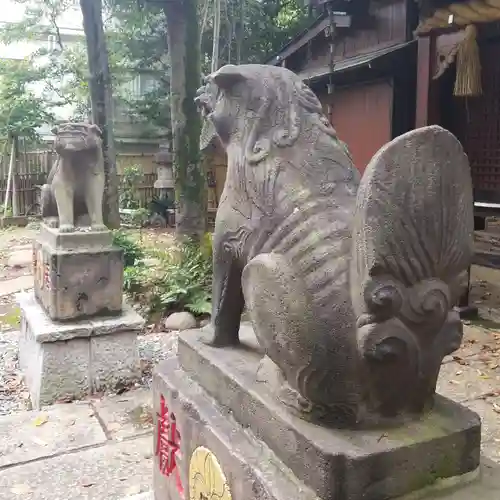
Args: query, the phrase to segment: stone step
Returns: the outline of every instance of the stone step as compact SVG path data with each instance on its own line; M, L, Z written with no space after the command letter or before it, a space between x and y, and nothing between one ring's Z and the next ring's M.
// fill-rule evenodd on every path
M153 444L151 435L121 442L109 442L104 445L58 456L43 460L39 460L0 470L0 500L119 500L135 495L139 495L151 491L153 466L152 453ZM145 495L144 500L149 498Z

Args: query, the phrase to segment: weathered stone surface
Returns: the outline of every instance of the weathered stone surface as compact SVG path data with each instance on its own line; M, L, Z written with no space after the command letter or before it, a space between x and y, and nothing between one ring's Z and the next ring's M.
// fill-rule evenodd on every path
M109 230L97 231L93 230L89 227L78 228L74 232L66 233L61 233L58 229L50 227L42 223L38 239L41 242L56 250L77 250L86 249L101 250L112 247L112 235Z
M55 405L42 411L33 411L1 417L0 422L0 469L79 449L102 444L106 442L106 437L91 407L87 404Z
M136 331L129 332L125 331L121 331L113 334L103 335L90 338L90 365L92 373L92 390L96 391L107 388L112 388L116 387L121 388L126 387L139 379L141 374Z
M123 331L140 333L145 325L145 321L131 306L124 302L122 309L122 314L118 316L114 316L106 318L93 318L91 321L93 327L92 336L101 336L113 333L118 333Z
M144 434L148 434L152 432L153 425L152 408L152 394L150 389L136 389L123 394L110 396L96 401L93 404L100 419L107 431L109 436L116 440L121 440Z
M443 361L443 363L447 363L453 360L458 355L458 359L463 358L467 358L478 354L490 348L495 349L498 343L491 331L472 325L464 325L464 336L460 351L455 354L447 356Z
M52 321L37 301L33 293L26 293L18 296L18 301L23 311L24 316L30 328L35 340L40 343L60 341L93 336L100 336L123 332L140 332L144 326L145 320L129 305L123 301L122 312L119 316L101 317L61 323Z
M24 268L28 268L32 263L32 249L30 248L28 249L18 250L10 254L7 262L7 266L11 268L15 268L19 269Z
M197 322L195 318L191 313L187 312L179 312L170 314L165 320L164 323L164 329L169 330L182 331L192 329L197 327Z
M7 280L0 282L0 298L18 292L22 290L28 290L33 288L33 278L30 274L25 276L20 276L16 278Z
M211 324L211 320L209 319L205 319L201 320L199 325L201 329L202 328L203 328L210 325Z
M437 388L437 392L445 394L455 401L460 402L468 401L489 393L497 391L500 385L500 373L497 375L487 374L484 369L484 364L480 361L473 358L467 358L466 364L461 365L454 363L447 363L442 366Z
M122 306L123 266L123 251L118 248L109 247L101 249L58 250L38 240L34 244L34 259L35 263L34 284L36 296L52 320L70 320L101 315L119 314Z
M48 176L47 183L42 188L41 200L42 216L47 223L54 226L58 223L60 232L72 232L79 217L88 215L90 219L90 225L97 231L104 230L102 207L105 179L102 147L101 132L96 125L84 123L65 123L53 131L55 138L54 146L58 156L57 160Z
M146 492L148 493L138 494L140 495L129 496L121 500L155 500L153 492Z
M125 497L149 491L152 483L152 438L148 436L142 438L131 440L60 456L46 460L29 463L13 468L0 471L0 500L66 500L70 499L107 500L119 500Z
M37 342L34 333L26 319L21 306L21 332L19 346L19 362L30 394L33 407L37 409L44 405L52 404L56 401L78 399L89 393L91 385L90 375L89 338L74 338L68 341L44 343Z
M481 460L481 477L477 480L468 485L453 489L448 492L428 492L430 493L422 498L428 500L470 500L474 499L489 500L495 500L500 498L500 468L495 464L487 460Z
M468 161L458 140L451 133L435 126L411 131L386 144L371 160L361 181L345 145L338 138L315 95L293 72L281 67L265 65L227 65L208 77L196 100L206 118L201 143L207 147L216 134L227 151L228 174L223 198L218 208L214 238L213 320L214 328L213 344L219 347L235 346L238 341L241 314L246 303L260 344L265 348L267 372L275 383L274 393L306 419L330 425L372 426L401 423L424 412L432 400L442 359L459 347L463 328L454 307L459 289L457 278L469 267L473 253L472 186Z
M18 301L23 314L23 318L27 323L21 330L29 329L30 333L35 341L40 343L67 340L74 338L91 337L93 330L93 326L90 320L86 319L69 323L56 323L50 318L35 297L34 293L26 293L18 295Z
M130 307L122 317L113 317L96 321L81 321L70 324L52 323L32 294L25 294L20 298L21 318L21 331L19 347L19 361L35 408L61 400L71 400L104 388L111 389L122 388L136 381L140 374L137 338L138 326L144 322Z
M154 378L153 391L154 414L160 413L160 396L165 396L169 412L174 414L180 434L181 452L176 454L177 470L167 478L159 472L159 458L155 455L154 479L155 500L179 500L190 497L189 486L189 465L192 454L197 447L204 446L214 453L228 479L233 500L317 500L316 495L296 478L263 443L233 420L194 382L182 371L178 367L175 359L171 359L161 365ZM182 497L179 491L179 481L186 493ZM157 433L155 432L155 448L157 444Z
M454 476L473 471L479 464L480 424L477 415L447 400L437 397L435 409L416 421L408 421L405 426L395 426L363 431L333 430L318 426L293 416L287 408L277 402L268 384L259 382L256 376L262 353L249 324L240 329L240 337L245 346L228 350L221 350L205 345L211 334L209 327L196 332L187 332L179 336L178 356L182 367L218 401L231 410L233 417L244 426L249 428L272 449L281 460L307 485L314 489L320 498L330 498L333 492L342 491L346 499L367 498L393 498L424 486L421 482L425 478ZM367 474L371 470L377 470L376 478ZM442 456L447 456L445 468Z
M174 357L159 366L153 382L153 401L155 414L161 413L160 396L165 396L169 414L174 414L180 435L181 451L178 463L182 484L187 485L189 458L196 447L205 446L215 453L230 482L234 500L263 499L314 499L318 498L342 500L373 499L391 499L432 484L438 479L475 471L479 464L479 420L474 413L438 397L436 410L418 422L409 422L405 428L386 428L368 431L333 430L311 424L290 414L256 381L253 370L258 364L259 356L243 329L241 334L245 347L222 351L201 345L210 335L204 335L200 341L194 341L192 333L180 335L179 354L183 366L190 365L189 374L178 366ZM157 500L179 499L174 475L166 479L155 467L155 492ZM196 365L196 378L212 391L216 401L193 378Z
M500 458L500 396L493 398L486 398L483 400L470 401L464 404L470 409L475 412L480 416L482 425L482 440L481 444L483 454L489 458L498 462Z

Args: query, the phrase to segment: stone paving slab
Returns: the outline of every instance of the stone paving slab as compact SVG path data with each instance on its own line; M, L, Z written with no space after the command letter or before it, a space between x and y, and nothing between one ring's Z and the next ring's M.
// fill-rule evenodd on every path
M447 363L442 365L437 386L437 392L450 398L457 402L462 402L472 400L489 393L494 393L500 391L500 369L493 370L488 368L488 365L482 360L474 356L466 359L466 364L460 364L456 362Z
M153 441L151 435L118 443L109 443L104 446L17 466L0 472L0 500L118 500L130 496L151 491L153 462L152 457Z
M11 268L31 268L33 259L33 252L31 244L28 248L20 248L16 250L11 251L7 262L7 266Z
M498 466L488 460L481 460L481 474L479 478L468 485L446 491L437 491L423 497L422 500L498 500L500 497L500 470ZM409 498L400 500L418 500Z
M106 430L109 437L118 441L135 436L151 433L153 428L152 405L152 395L150 389L140 389L132 390L120 395L114 395L98 400L92 402L93 406Z
M25 290L32 289L34 285L33 276L31 275L24 275L16 278L3 281L0 282L0 297L2 297Z
M45 411L32 411L0 417L0 470L14 465L52 456L81 448L102 444L106 442L106 437L93 409L87 404L74 404L70 405L56 405Z
M491 350L500 349L500 340L494 335L492 331L471 325L464 325L464 336L462 344L459 350L452 355L444 357L443 363L451 362L455 359L467 358L481 353L491 349Z
M481 448L484 455L496 462L500 462L500 396L493 398L489 398L467 402L464 404L470 409L474 411L480 416L482 424L482 439Z
M154 500L154 493L152 492L147 492L147 493L131 496L127 497L121 500Z

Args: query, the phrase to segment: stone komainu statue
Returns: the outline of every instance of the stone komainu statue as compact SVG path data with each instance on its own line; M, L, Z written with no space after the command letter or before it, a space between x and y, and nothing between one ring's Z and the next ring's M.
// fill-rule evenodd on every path
M420 413L431 405L442 358L459 347L463 330L457 313L452 310L460 291L459 276L467 269L473 254L472 188L468 161L458 140L449 132L436 126L411 131L386 144L369 163L361 181L347 151L328 121L315 94L292 72L281 67L255 65L225 66L207 78L196 99L205 121L201 139L202 149L217 135L227 151L228 172L217 215L214 238L213 345L222 347L238 344L240 317L246 302L257 337L265 352L258 375L271 382L283 401L299 411L303 418L329 420L334 424L367 424Z
M59 218L59 230L64 233L73 231L77 218L88 215L91 227L95 230L105 230L102 207L105 179L102 147L101 132L97 125L85 123L66 123L53 130L55 137L55 147L58 157L48 177L47 182L42 188L41 202L43 219L54 225L55 219Z

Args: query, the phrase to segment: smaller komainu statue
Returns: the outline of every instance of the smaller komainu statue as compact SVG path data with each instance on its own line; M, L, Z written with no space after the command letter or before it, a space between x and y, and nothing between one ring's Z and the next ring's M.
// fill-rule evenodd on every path
M106 230L103 220L103 210L102 206L105 180L101 133L97 125L85 123L65 123L53 130L55 137L55 150L58 156L56 161L48 176L47 183L42 188L41 204L42 208L42 216L50 225L54 225L58 217L60 232L73 232L78 218L88 215L92 229L98 231Z
M468 161L458 140L450 132L435 126L414 130L389 142L371 160L361 181L348 153L325 116L316 95L293 72L281 67L255 65L227 66L208 76L196 99L204 117L201 148L206 147L216 134L227 151L228 163L227 176L217 215L214 238L213 345L221 347L238 344L241 313L247 305L256 335L265 352L258 375L271 383L281 398L304 417L337 425L370 425L420 414L432 405L442 358L459 347L462 337L462 324L453 309L460 291L459 279L470 263L473 253L472 187Z

